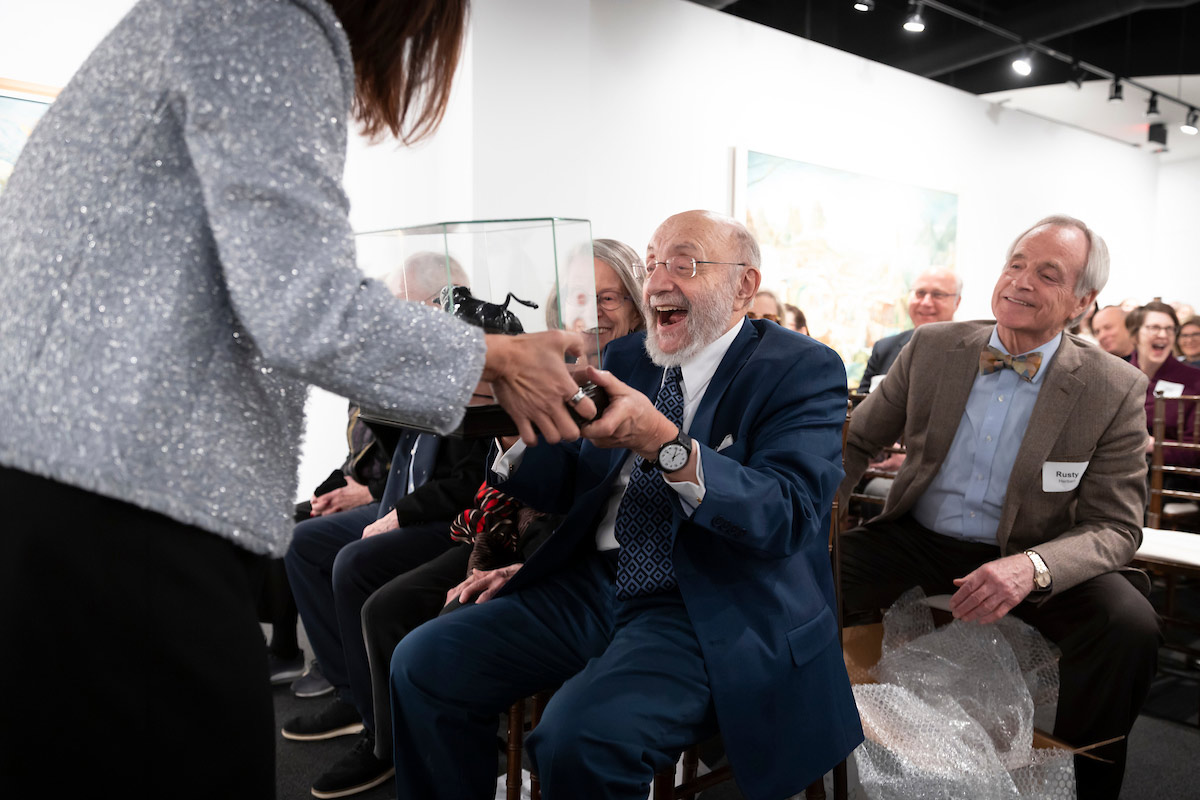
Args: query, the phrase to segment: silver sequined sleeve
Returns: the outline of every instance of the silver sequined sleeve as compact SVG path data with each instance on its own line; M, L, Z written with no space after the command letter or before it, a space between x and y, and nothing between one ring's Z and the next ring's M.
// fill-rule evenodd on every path
M142 0L97 47L35 128L0 199L0 463L142 506L224 536L253 551L281 555L288 547L306 383L314 383L368 406L400 412L445 430L456 424L483 367L483 336L442 313L395 300L380 283L361 279L341 183L353 81L349 45L331 9L321 0Z

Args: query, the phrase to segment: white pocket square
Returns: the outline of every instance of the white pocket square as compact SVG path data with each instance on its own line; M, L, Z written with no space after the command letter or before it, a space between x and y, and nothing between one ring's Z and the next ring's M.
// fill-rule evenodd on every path
M734 442L732 435L726 435L719 445L716 449L716 452L719 452L731 446Z

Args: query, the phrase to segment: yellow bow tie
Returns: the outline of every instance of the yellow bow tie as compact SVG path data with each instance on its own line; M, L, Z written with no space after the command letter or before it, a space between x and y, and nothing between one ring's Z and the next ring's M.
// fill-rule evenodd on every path
M1031 381L1036 374L1042 362L1042 353L1038 351L1021 356L1012 356L988 345L985 350L981 352L979 363L979 375L987 375L1006 368L1011 369L1027 382Z

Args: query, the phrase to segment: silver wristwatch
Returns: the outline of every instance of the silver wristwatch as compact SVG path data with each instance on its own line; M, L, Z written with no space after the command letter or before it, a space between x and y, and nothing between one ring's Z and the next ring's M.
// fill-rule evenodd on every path
M685 466L690 458L692 447L692 440L681 429L676 437L660 446L655 464L660 470L666 473L674 472Z
M1023 552L1032 562L1035 570L1034 581L1034 591L1046 591L1051 588L1052 578L1050 571L1042 557L1035 551L1031 550L1027 550Z

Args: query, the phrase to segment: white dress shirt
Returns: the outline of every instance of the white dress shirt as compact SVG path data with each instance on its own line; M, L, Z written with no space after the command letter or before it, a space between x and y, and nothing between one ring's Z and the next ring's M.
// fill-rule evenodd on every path
M732 343L747 321L743 318L720 337L705 347L681 367L681 386L684 402L682 431L688 432L701 401L718 367ZM631 451L625 459L617 479L614 483L605 513L596 530L597 550L609 550L619 547L615 534L615 523L620 503L634 465ZM690 516L703 499L705 491L701 461L697 460L697 481L672 481L663 476L667 484L677 493L686 513ZM519 440L510 448L496 457L491 470L504 479L518 468L525 449L524 443ZM697 452L697 445L693 444L693 453Z

